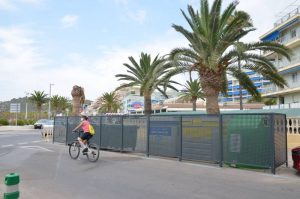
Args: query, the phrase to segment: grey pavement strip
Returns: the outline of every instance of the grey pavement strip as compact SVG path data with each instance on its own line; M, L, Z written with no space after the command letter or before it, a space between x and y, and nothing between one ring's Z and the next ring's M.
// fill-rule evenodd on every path
M55 152L52 150L48 149L44 147L38 146L22 146L18 148L29 149L42 150L50 152Z
M15 145L10 144L8 145L3 145L0 147L4 148L9 147L13 147Z
M18 145L25 145L29 143L27 142L21 142L23 143L18 143Z

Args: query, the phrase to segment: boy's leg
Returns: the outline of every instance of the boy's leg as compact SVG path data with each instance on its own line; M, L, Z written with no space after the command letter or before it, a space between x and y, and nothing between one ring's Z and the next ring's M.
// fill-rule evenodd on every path
M82 141L85 141L81 139L83 138L78 137L78 140L82 148L84 148L84 142Z
M84 147L87 148L88 147L87 144L87 140L83 140Z

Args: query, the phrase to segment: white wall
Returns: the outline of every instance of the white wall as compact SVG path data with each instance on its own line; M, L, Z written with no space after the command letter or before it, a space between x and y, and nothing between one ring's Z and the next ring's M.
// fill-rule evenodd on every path
M299 103L300 101L300 93L296 93L292 94L289 94L284 96L285 104L292 103Z

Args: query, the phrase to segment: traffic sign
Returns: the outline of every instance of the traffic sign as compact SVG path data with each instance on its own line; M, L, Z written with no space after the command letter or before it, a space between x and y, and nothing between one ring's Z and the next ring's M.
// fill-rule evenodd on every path
M10 106L10 112L13 113L20 113L21 108L21 104L19 103L11 103Z

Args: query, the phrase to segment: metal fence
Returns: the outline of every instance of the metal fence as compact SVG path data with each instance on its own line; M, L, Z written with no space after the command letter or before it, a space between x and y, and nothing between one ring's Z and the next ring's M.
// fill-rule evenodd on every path
M103 149L109 149L121 151L128 151L144 153L148 156L151 155L177 158L181 160L203 161L218 164L221 166L224 164L237 167L252 167L266 169L271 169L274 174L277 167L287 163L287 149L286 116L283 114L269 114L232 114L210 115L203 114L195 115L161 115L141 116L137 115L133 116L95 116L89 118L90 123L94 126L96 133L90 141L97 144ZM55 121L53 141L68 144L75 140L77 135L72 133L72 131L80 121L80 117L56 117Z

